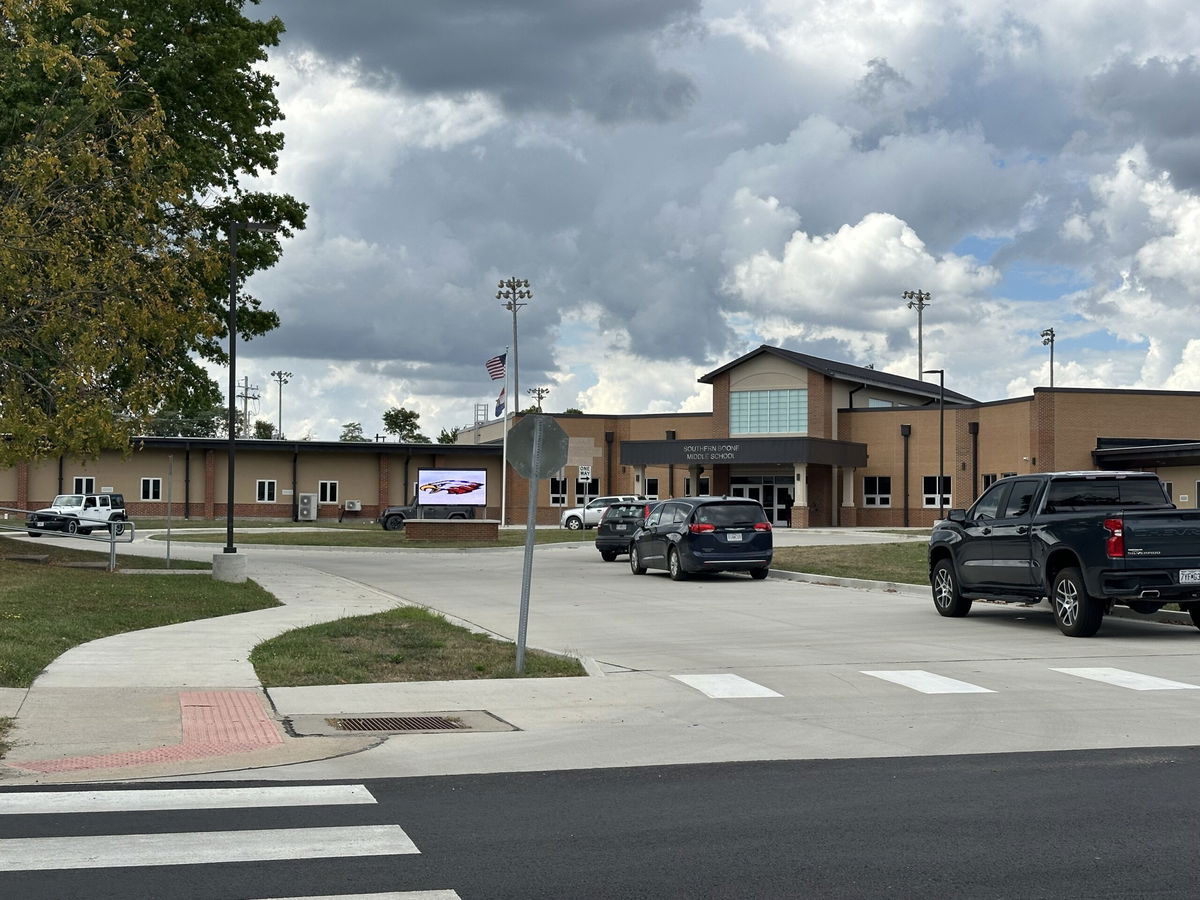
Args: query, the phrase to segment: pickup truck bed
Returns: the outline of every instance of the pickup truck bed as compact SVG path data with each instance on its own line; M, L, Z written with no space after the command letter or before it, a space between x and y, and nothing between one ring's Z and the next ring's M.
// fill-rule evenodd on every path
M1027 602L1050 598L1059 629L1071 636L1088 636L1098 631L1104 614L1119 602L1141 613L1157 612L1167 602L1180 603L1200 628L1200 510L1178 510L1170 503L1158 479L1153 474L1130 472L1069 472L1015 476L995 482L969 510L955 509L932 529L929 550L930 577L937 612L950 617L966 616L974 599Z

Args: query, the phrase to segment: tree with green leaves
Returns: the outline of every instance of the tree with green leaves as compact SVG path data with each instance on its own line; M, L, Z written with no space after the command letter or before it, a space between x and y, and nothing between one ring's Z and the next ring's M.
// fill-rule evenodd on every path
M437 442L441 444L455 444L461 428L455 427L448 429L443 428L437 438Z
M430 443L429 439L420 433L418 423L421 414L402 407L394 407L386 410L382 417L384 431L395 436L398 442L407 443Z
M362 423L357 422L350 422L343 425L339 441L348 442L368 442L368 438L364 435Z
M259 419L254 422L253 427L253 435L254 439L267 440L276 438L275 429L275 424L268 421Z
M61 454L90 457L107 447L127 447L130 435L157 427L210 428L214 385L195 357L224 360L228 268L227 223L236 219L278 222L286 235L303 226L304 206L292 198L244 190L240 177L274 169L283 137L269 128L280 117L272 78L255 68L283 29L278 18L259 23L242 16L243 0L0 0L0 434L0 464ZM239 247L239 278L275 263L280 251L277 235L245 233ZM239 291L238 334L245 339L275 328L278 318Z

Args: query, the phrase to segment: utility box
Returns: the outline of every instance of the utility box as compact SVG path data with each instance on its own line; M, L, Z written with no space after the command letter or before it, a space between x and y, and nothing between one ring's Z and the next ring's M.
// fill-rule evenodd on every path
M317 521L317 495L314 493L302 493L298 495L298 520L303 521Z
M353 511L357 512L362 510L362 500L346 500L344 504L344 509L347 511Z

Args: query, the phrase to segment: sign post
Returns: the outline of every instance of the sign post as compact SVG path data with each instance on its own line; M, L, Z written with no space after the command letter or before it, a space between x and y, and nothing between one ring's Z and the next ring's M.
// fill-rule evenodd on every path
M527 529L523 568L517 643L516 674L523 676L533 553L537 516L538 480L550 477L566 464L568 436L553 418L542 415L527 415L513 428L509 438L509 452L508 461L529 483L527 510Z

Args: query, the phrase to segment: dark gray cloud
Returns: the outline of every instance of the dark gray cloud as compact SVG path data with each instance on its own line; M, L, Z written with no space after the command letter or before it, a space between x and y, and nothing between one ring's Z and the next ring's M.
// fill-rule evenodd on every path
M261 5L263 15L278 15L286 22L289 46L306 46L333 62L356 62L364 79L385 85L390 80L415 93L481 91L494 95L511 112L538 110L561 114L580 110L602 122L673 119L687 109L696 97L690 76L662 65L655 47L677 40L693 31L701 0L456 0L438 3L355 0L351 4L320 2L289 3L269 0Z

